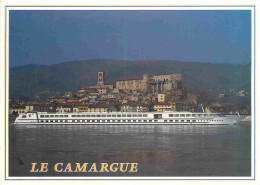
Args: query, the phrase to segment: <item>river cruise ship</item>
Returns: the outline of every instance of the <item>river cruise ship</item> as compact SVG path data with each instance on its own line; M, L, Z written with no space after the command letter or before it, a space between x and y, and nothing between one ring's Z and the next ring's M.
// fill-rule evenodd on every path
M28 112L19 115L15 120L14 124L33 124L44 125L61 124L65 125L80 124L85 124L94 125L92 124L101 125L176 125L181 125L185 124L194 125L213 125L236 124L241 121L245 117L238 115L222 115L214 113L202 113L180 112L103 112L105 113L97 112L75 113L58 113L36 112Z

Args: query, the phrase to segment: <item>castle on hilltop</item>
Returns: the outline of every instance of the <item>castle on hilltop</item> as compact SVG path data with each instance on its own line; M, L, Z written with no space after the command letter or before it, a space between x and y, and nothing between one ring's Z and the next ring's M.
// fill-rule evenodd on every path
M143 74L143 78L141 79L118 80L115 83L115 87L112 85L105 85L105 73L100 71L99 73L98 71L98 77L97 86L91 86L91 88L104 88L121 90L126 91L130 91L128 92L135 91L145 92L149 93L156 94L168 92L182 88L182 75L180 74Z

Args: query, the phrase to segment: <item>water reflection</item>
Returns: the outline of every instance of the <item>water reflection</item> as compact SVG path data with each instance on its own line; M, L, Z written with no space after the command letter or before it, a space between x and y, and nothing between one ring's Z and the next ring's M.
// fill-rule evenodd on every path
M42 162L46 161L50 164L54 164L58 162L83 162L94 163L105 162L109 163L120 162L135 162L139 163L139 169L136 175L143 176L239 176L250 175L250 124L244 126L220 125L214 126L204 125L202 126L198 125L194 126L188 125L85 125L10 125L10 175L32 175L29 172L31 162ZM25 164L21 166L17 163L16 157L20 158ZM58 175L50 171L47 175ZM81 175L92 175L90 174L78 174ZM108 175L116 175L114 174L105 174Z

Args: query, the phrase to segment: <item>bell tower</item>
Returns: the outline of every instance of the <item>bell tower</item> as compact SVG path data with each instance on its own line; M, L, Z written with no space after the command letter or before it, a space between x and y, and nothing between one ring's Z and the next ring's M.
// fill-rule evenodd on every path
M98 79L97 86L100 86L104 85L104 72L100 72L102 71L98 72Z

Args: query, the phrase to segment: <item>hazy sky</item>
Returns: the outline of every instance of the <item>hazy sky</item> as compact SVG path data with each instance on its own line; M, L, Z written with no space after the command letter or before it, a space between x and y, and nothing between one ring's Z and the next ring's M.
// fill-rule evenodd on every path
M250 11L207 11L202 11L11 11L10 16L10 65L14 66L28 64L52 64L67 61L104 58L112 59L133 60L153 60L164 59L186 61L194 61L224 63L250 63L251 57L251 18Z

